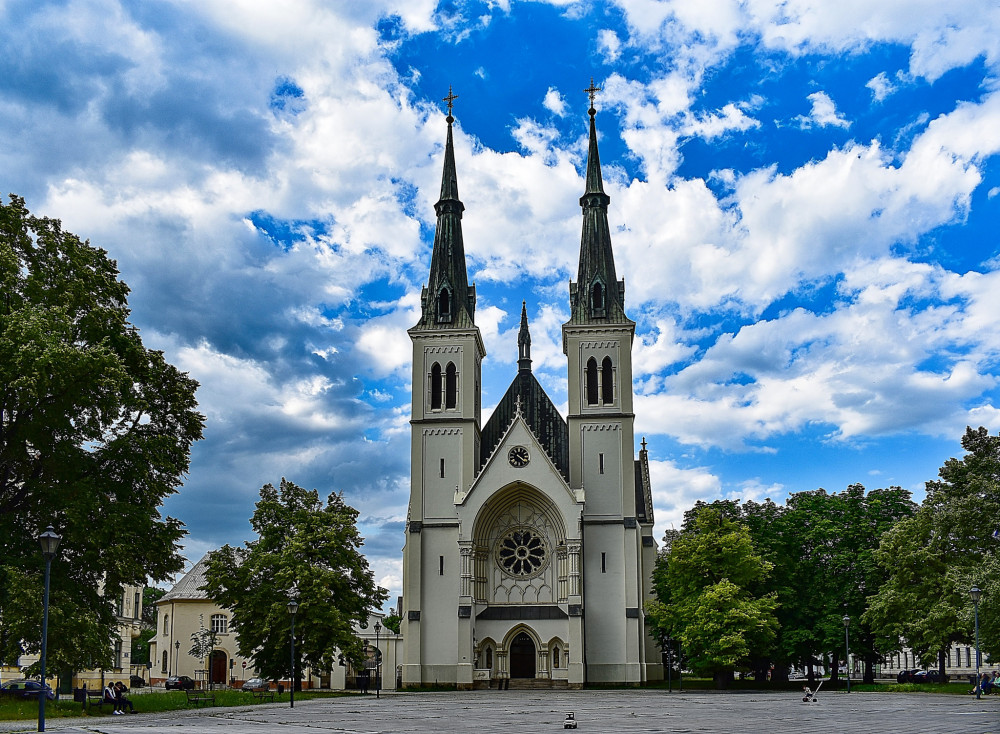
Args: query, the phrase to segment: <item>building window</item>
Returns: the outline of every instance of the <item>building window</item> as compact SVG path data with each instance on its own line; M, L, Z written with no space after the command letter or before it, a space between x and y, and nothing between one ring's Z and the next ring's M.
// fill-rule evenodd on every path
M133 615L134 619L141 619L141 592L135 592L134 596Z
M167 651L163 651L162 655L161 670L162 673L168 673L168 655Z
M440 410L442 405L442 395L441 374L442 372L440 364L435 362L431 370L431 383L430 387L431 399L431 410Z
M613 367L610 357L605 357L602 363L601 375L602 395L602 402L606 405L610 405L614 403L614 390Z
M606 552L602 552L601 555L601 569L602 573L606 573Z
M440 462L440 477L443 478L446 476L445 471L445 459L441 457Z
M454 363L449 362L446 371L446 409L455 409L457 405L457 371Z
M439 556L439 575L443 576L444 574L444 556L442 555L443 556Z
M225 634L228 632L228 620L226 615L222 614L213 614L211 617L211 628L214 633Z
M169 615L165 614L163 616L163 626L162 633L164 636L168 635L169 629Z
M448 322L452 320L451 293L448 288L442 288L438 297L438 321Z
M604 475L605 471L605 457L604 453L599 453L599 473Z
M586 372L586 399L588 405L596 405L598 402L598 374L597 363L594 358L590 358L587 363Z
M554 669L558 669L560 666L560 650L557 646L553 650L552 661L552 665Z
M601 317L605 316L605 307L606 295L604 287L600 281L595 281L592 287L592 296L591 300L592 312L592 316Z
M488 669L492 669L493 665L493 653L492 648L488 646L486 649L485 660L485 667Z
M114 666L117 670L122 668L122 644L121 640L115 641L114 658Z

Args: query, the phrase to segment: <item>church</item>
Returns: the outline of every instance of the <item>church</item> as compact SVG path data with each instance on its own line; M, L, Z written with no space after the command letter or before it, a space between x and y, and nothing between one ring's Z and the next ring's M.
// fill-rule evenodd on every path
M412 341L411 485L403 558L401 678L404 686L446 684L468 689L481 686L580 687L589 684L638 684L663 678L659 651L646 626L643 603L651 597L651 576L656 554L646 441L636 459L631 354L636 324L625 313L625 283L616 273L598 150L593 87L591 83L590 127L577 280L569 285L569 319L562 327L563 351L567 358L568 416L562 416L532 372L528 315L522 304L516 375L486 423L482 423L481 366L487 352L475 321L476 291L468 282L452 129L452 94L448 98L447 135L429 278L422 292L420 320L408 333Z

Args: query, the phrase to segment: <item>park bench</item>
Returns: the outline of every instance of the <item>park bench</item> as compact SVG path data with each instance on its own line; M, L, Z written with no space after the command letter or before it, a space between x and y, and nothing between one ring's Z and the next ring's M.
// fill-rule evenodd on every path
M88 709L93 706L97 706L102 712L104 704L113 705L104 700L103 689L97 689L91 690L87 689L82 692L85 694L84 707Z
M200 705L207 703L215 704L215 696L214 692L202 690L189 689L185 691L188 703L192 703Z
M254 700L262 702L266 700L273 702L275 694L273 690L265 689L257 689L251 691Z

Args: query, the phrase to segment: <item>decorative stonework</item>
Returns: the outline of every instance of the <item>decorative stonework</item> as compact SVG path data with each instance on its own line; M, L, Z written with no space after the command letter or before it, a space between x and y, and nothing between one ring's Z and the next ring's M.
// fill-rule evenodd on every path
M510 531L498 542L495 556L498 564L503 571L513 577L528 578L534 577L543 571L549 560L549 556L545 541L534 529L522 527Z

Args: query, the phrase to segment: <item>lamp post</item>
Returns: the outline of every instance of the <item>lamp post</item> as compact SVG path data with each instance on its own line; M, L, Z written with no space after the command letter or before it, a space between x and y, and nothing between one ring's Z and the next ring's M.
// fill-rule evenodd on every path
M376 646L375 650L376 666L376 698L380 699L381 677L381 658L379 644L379 637L382 627L379 621L376 621L374 627L376 635Z
M970 590L970 595L974 603L975 627L976 659L975 663L976 671L976 684L975 688L977 700L981 698L982 682L980 679L980 659L978 609L978 605L982 592L975 584Z
M851 675L849 651L849 633L850 617L846 615L842 619L845 630L845 665L847 673L847 693L850 693L851 679Z
M291 660L290 693L290 707L294 707L295 677L295 647L294 636L295 616L299 606L296 597L293 595L289 597L287 604L287 610L291 617L291 631L290 638Z
M56 557L61 539L61 536L55 533L52 525L49 525L45 531L37 537L42 549L42 555L45 562L43 604L43 616L40 664L41 672L41 689L39 694L38 731L45 732L45 704L47 696L46 679L47 633L51 562Z

